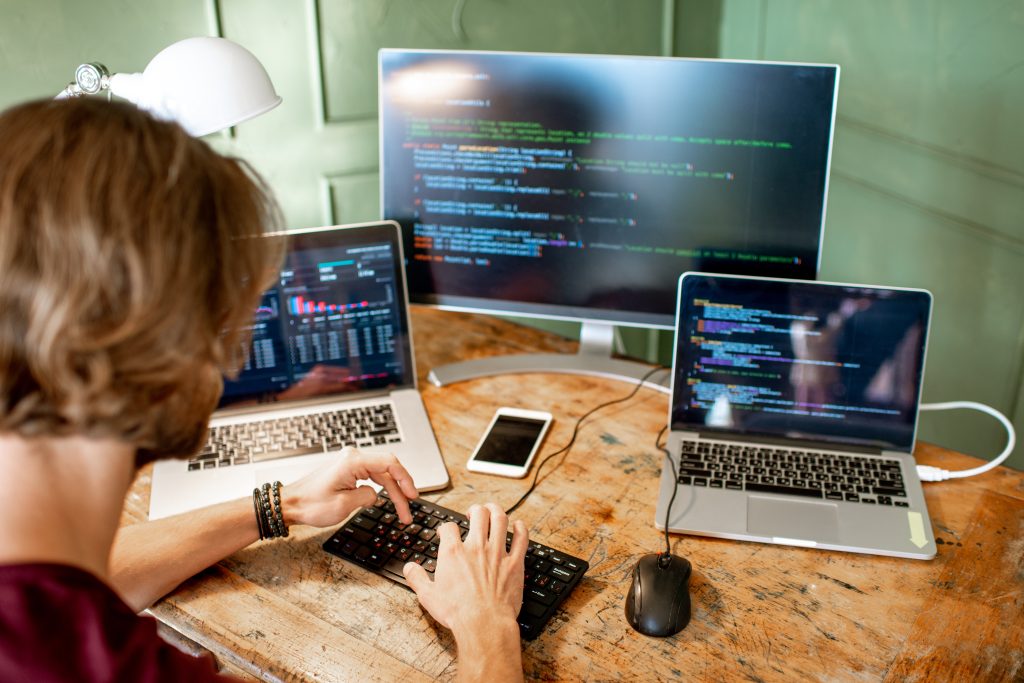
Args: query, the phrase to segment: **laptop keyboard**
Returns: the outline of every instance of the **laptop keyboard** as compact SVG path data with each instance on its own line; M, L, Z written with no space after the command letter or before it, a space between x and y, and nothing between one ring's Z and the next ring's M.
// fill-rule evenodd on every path
M188 461L188 472L324 452L346 446L363 447L400 442L401 438L390 403L385 403L306 415L215 427L211 428L207 443L197 455Z
M682 445L678 483L684 485L787 495L877 505L909 507L899 460L801 450L789 448L773 448L712 441L684 441Z
M408 526L399 521L393 503L382 490L374 506L365 508L351 518L324 543L323 550L407 586L402 570L406 562L417 562L431 575L435 571L438 552L437 526L450 520L459 525L462 538L468 533L469 523L465 515L439 505L419 499L410 502L414 522ZM526 555L523 605L517 618L521 634L526 639L536 638L561 604L578 584L589 567L588 562L545 545L530 541ZM512 536L507 534L507 548Z

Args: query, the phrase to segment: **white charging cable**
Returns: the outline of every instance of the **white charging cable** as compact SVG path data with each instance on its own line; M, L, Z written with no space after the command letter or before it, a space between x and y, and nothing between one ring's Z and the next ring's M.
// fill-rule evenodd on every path
M1007 432L1008 438L1006 446L999 456L984 465L961 471L950 471L936 467L924 465L918 465L917 470L920 480L927 482L942 481L955 478L965 478L984 473L1000 465L1013 451L1016 441L1015 431L1012 423L999 411L987 405L970 401L954 401L941 403L921 404L920 411L936 411L956 409L971 409L986 413L998 419L1003 425Z

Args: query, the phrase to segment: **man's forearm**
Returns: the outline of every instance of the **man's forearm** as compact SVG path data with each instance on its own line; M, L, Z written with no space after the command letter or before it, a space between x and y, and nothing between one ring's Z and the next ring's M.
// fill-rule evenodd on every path
M188 578L257 540L259 535L251 498L244 498L163 519L122 527L118 532L111 554L109 575L114 588L133 609L140 611L148 607Z
M483 615L476 626L461 628L455 632L458 651L458 667L457 680L461 683L484 681L491 683L517 683L523 680L520 631L515 620L494 620Z

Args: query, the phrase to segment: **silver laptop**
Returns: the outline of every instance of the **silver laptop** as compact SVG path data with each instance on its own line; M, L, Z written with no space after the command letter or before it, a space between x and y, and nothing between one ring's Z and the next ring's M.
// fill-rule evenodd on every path
M678 472L663 468L656 517L657 528L665 528L668 501L676 494L667 525L670 531L741 540L923 559L933 558L937 550L912 451L914 445L931 307L928 291L779 279L688 273L680 277L668 449Z
M248 495L262 482L291 482L332 460L346 444L371 453L394 453L408 470L420 491L444 488L450 480L417 388L399 225L391 221L290 231L288 251L278 282L264 294L253 319L252 346L245 367L236 381L226 381L220 407L211 419L209 442L193 460L161 460L154 465L149 518L154 519Z

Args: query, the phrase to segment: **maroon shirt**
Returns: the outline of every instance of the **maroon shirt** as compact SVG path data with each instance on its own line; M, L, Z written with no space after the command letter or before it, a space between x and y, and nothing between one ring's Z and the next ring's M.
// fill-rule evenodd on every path
M37 683L56 681L130 681L142 683L160 681L233 681L217 675L210 657L196 658L180 651L159 638L154 618L137 616L112 589L91 573L71 566L52 564L0 565L0 681L30 681Z

